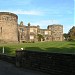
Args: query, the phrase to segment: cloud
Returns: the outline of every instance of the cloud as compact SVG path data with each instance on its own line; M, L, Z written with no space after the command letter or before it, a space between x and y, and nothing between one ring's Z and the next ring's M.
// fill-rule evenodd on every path
M40 11L32 10L26 10L28 11L22 10L14 10L16 11L10 10L0 10L0 12L11 12L17 14L21 14L25 15L23 14L30 15L41 15L44 14Z
M57 20L40 20L42 21L31 23L34 25L38 25L42 28L47 28L48 25L55 24L59 24L59 21Z

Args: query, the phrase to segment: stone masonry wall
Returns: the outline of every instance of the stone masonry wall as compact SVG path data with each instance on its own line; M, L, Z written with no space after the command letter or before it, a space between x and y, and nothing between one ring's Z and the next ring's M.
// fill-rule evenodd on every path
M0 12L0 41L7 42L18 42L18 26L16 25L18 25L17 21L18 19L17 15L13 14L14 13L4 12Z
M16 56L16 66L26 68L28 68L41 71L46 72L52 75L74 75L75 73L75 55L73 54L69 54L55 53L41 52L31 51L23 50L21 51L17 51Z

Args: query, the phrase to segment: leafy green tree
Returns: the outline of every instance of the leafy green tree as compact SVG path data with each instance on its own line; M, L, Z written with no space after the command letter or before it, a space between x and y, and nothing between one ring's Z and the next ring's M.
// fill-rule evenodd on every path
M69 35L67 33L64 33L63 35L66 41L67 39L68 41Z
M38 41L41 41L41 38L44 42L44 39L43 35L39 34L37 35L38 37Z
M22 22L21 20L20 25L23 26L23 21Z
M68 36L69 34L69 40L75 40L75 26L73 26L69 31Z

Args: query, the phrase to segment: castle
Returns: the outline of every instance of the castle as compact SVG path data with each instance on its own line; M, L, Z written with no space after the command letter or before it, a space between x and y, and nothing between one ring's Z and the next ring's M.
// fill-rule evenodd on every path
M23 24L22 20L19 25L18 22L18 16L15 14L8 12L0 12L0 42L30 42L45 41L63 41L63 26L61 25L52 24L54 25L48 25L47 29L41 29L39 25L33 26L35 25L32 26L29 22L27 26Z

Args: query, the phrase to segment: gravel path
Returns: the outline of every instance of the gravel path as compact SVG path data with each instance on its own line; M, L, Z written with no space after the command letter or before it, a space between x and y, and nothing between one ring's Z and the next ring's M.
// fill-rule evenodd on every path
M40 72L31 70L18 68L11 64L7 62L3 61L0 60L0 75L49 75L51 74L47 74Z

